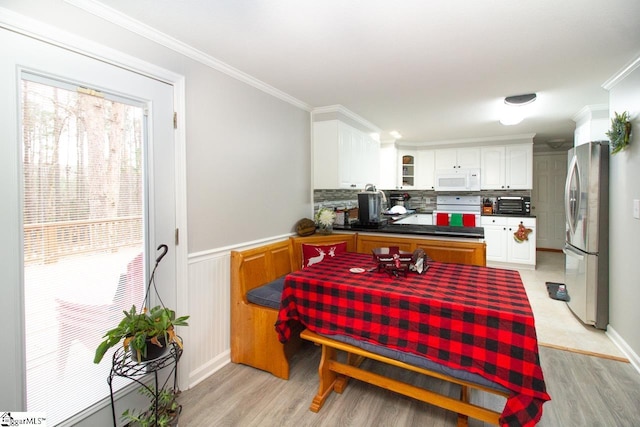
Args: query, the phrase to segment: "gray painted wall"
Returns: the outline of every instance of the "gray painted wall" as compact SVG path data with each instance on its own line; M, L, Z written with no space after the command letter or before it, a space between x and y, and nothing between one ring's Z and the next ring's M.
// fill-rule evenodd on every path
M640 355L640 312L638 308L640 301L640 220L632 218L632 199L640 199L640 68L636 68L632 73L610 90L610 116L615 112L629 111L632 121L632 141L626 150L611 156L610 165L610 295L610 325L632 349L636 355Z
M0 6L34 18L184 76L186 80L186 118L188 245L189 254L293 232L296 221L312 214L312 199L310 175L310 113L300 108L178 53L89 14L60 0L5 0Z
M290 233L298 219L312 214L312 200L310 166L310 112L169 49L79 10L61 0L2 0L0 6L54 27L54 32L63 31L83 39L92 41L181 75L185 76L186 141L188 250L189 254L217 249ZM21 398L20 381L11 380L22 376L21 333L19 306L20 296L12 293L5 303L16 309L3 312L8 315L9 332L16 338L0 356L1 376L9 380L0 395L1 409L19 410ZM105 425L109 423L110 411L108 407L77 425ZM17 229L14 238L5 241L0 251L16 251ZM189 295L213 312L217 302ZM221 281L208 286L228 289L228 281ZM11 283L19 282L21 278L5 277ZM223 315L225 311L219 309L217 314Z

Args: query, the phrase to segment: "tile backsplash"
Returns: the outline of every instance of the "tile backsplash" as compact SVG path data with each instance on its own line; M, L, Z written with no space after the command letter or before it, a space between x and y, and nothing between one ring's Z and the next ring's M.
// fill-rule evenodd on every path
M497 196L531 196L531 190L514 190L510 191L498 190L489 190L477 192L438 192L431 190L383 190L388 201L390 193L405 193L409 194L408 207L417 211L428 212L432 211L436 209L436 199L438 195L458 195L462 196L473 195L480 195L483 199L488 198L494 201ZM343 208L350 208L358 206L357 194L362 190L334 189L325 189L321 190L314 190L314 212L318 210L320 206L324 207ZM387 202L382 209L387 209L390 207Z

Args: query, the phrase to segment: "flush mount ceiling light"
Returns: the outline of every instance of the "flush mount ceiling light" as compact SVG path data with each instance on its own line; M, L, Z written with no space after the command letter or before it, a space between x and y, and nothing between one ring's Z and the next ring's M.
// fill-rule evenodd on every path
M526 94L522 95L510 96L505 98L504 103L511 106L519 106L526 105L531 103L536 100L537 95L535 93L531 94Z
M527 94L511 96L505 98L503 112L500 121L503 125L514 125L520 123L524 118L526 114L526 106L532 103L536 100L537 96L534 92L531 94Z
M402 137L402 136L399 132L394 130L395 131L390 131L389 134L393 137L397 139L403 138Z

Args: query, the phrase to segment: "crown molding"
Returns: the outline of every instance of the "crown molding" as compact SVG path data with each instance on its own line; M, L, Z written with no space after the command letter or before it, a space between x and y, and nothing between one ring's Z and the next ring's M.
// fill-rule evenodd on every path
M580 122L593 119L606 118L608 119L609 113L609 106L606 104L598 104L596 105L587 105L577 112L572 118L573 121L577 123Z
M534 133L530 133L526 134L521 134L497 136L490 137L472 138L449 140L431 141L425 142L399 141L395 142L398 147L416 148L424 147L422 148L430 148L434 147L445 146L449 148L453 145L463 146L481 144L500 143L506 141L513 141L514 143L527 142L533 143L533 139L536 134Z
M183 85L184 76L174 72L142 60L138 58L121 52L106 46L78 36L66 31L5 8L0 7L0 27L67 50L109 63L159 81L171 84L178 82Z
M615 74L601 85L605 90L609 91L617 84L630 74L637 68L640 67L640 55L631 61Z
M308 104L247 74L211 56L149 26L95 0L64 0L65 2L86 12L99 17L113 24L130 31L156 43L212 68L286 102L307 111L311 111L312 107Z
M313 116L319 114L334 113L341 114L353 120L370 129L371 132L381 133L381 129L372 123L355 113L351 111L345 107L339 104L313 108L311 112Z

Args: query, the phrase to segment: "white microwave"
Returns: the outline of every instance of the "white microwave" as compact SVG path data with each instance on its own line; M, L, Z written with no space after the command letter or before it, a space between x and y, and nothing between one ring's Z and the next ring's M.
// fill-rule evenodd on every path
M480 191L480 168L472 168L470 169L456 169L436 170L436 174L435 191Z

